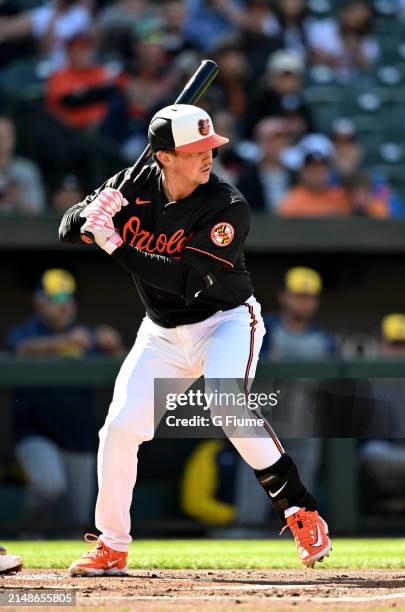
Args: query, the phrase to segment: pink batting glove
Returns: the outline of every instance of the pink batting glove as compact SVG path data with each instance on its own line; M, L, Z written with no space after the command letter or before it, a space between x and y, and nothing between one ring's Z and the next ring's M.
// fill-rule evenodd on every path
M123 240L116 231L113 224L112 217L106 213L102 212L93 212L88 215L84 224L81 229L81 233L88 232L92 235L97 245L111 255L115 250L123 244Z
M86 218L95 212L100 213L106 213L112 217L121 210L121 207L128 205L128 201L124 198L122 193L118 190L110 188L106 188L100 192L98 196L81 212L80 216Z

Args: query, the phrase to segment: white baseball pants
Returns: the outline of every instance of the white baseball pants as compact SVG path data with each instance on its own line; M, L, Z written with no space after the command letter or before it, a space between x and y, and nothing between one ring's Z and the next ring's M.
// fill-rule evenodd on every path
M206 378L217 379L236 378L248 381L253 379L265 330L258 301L252 296L246 303L227 311L220 311L202 322L168 329L158 326L147 317L143 320L134 345L125 360L117 377L112 401L106 421L99 434L98 471L99 492L96 507L96 527L101 533L101 539L108 546L119 551L126 551L132 539L130 535L130 510L137 473L137 454L140 443L153 439L155 429L154 416L154 378L180 379L177 394L186 391L184 379L188 379L187 387L203 374ZM268 429L259 437L230 438L242 457L253 469L264 469L276 462L284 450L272 431Z

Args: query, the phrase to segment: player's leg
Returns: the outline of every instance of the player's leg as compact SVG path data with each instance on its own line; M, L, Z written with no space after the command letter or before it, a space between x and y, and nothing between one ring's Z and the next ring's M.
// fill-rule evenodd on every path
M100 441L98 455L98 479L99 489L96 506L96 527L101 532L96 548L81 559L73 563L69 569L71 575L96 575L113 574L117 575L127 572L126 563L128 547L132 539L130 535L130 510L137 473L137 460L138 450L141 443L152 439L157 425L154 412L154 378L179 378L178 392L184 391L188 374L182 366L182 356L174 330L162 330L147 319L141 326L134 346L126 358L116 380L113 397L106 421L99 433Z
M216 315L217 322L213 331L209 336L205 346L204 372L207 390L214 386L217 392L242 393L248 389L255 375L260 350L265 330L260 311L260 306L256 300L251 299L246 304L226 312ZM284 452L282 445L271 427L250 430L246 433L241 426L233 432L232 424L226 431L232 442L246 462L255 470L260 470L279 460ZM246 416L255 416L236 406L227 411L234 409ZM217 405L216 410L222 408ZM222 412L227 412L225 407Z
M270 498L283 523L287 522L296 540L301 561L308 566L323 558L331 549L326 522L318 515L316 501L301 481L296 465L290 456L286 454L271 426L267 425L263 428L252 427L247 433L241 428L231 431L223 429L246 462L254 469L256 477ZM214 332L207 341L204 372L207 381L211 380L213 385L219 385L220 391L224 386L229 389L230 379L243 379L247 388L254 377L263 336L264 327L260 312L260 307L255 300L251 299L245 305L224 313Z
M23 562L21 557L9 554L4 546L0 545L0 575L5 574L17 572L21 570L23 566Z

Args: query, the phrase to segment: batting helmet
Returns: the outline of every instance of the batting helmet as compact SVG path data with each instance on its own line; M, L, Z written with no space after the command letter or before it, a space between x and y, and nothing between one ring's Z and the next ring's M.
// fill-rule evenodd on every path
M202 109L193 105L179 104L173 104L162 109L155 114L150 123L148 131L148 137L152 153L155 153L160 150L173 150L187 152L201 152L217 148L229 142L229 139L215 133L212 121L209 115Z

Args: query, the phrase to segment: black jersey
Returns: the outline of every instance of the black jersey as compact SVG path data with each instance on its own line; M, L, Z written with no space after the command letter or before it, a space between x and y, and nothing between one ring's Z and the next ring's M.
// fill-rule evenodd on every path
M168 202L163 189L162 172L157 163L146 165L135 179L127 184L122 191L129 204L114 216L114 225L125 243L111 255L115 260L130 271L148 315L153 321L165 328L202 321L218 311L236 307L248 299L253 293L250 277L245 265L243 247L249 228L249 206L242 194L234 187L212 173L207 184L198 186L190 196L174 202ZM62 242L80 243L80 229L86 220L79 216L84 207L89 203L106 187L117 188L125 176L125 169L107 181L83 201L67 211L62 220L59 233Z

